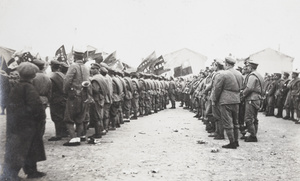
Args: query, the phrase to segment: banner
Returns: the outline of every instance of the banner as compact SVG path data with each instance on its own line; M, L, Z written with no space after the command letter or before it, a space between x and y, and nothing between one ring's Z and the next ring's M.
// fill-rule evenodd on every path
M175 67L174 70L174 77L178 77L182 76L182 66L178 66L180 67Z
M68 63L67 60L67 56L64 45L63 45L56 51L55 55L56 59L61 62L65 62Z
M117 60L116 57L116 51L115 51L112 53L107 57L105 59L103 62L107 64L109 66L111 66L115 64Z
M182 65L182 73L181 71L182 75L183 76L188 75L193 73L192 70L192 68L189 60L187 60L183 62Z
M150 54L147 58L145 58L139 66L138 65L137 72L145 72L145 69L147 73L150 69L150 66L153 62L154 61L157 59L155 51L154 52Z

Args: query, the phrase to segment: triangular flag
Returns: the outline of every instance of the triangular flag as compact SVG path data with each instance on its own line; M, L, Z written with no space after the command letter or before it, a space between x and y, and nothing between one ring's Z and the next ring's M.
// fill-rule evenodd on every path
M109 66L114 65L116 62L117 61L116 56L116 51L115 51L112 53L107 57L105 59L103 62L107 64Z

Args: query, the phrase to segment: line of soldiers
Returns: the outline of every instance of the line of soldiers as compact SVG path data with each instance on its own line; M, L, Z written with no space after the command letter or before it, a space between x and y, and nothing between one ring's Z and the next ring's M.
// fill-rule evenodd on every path
M75 61L69 68L65 74L61 72L61 63L55 60L51 61L51 66L52 72L50 76L52 83L52 95L49 101L51 117L55 125L56 135L48 140L51 141L56 141L61 139L70 135L71 139L63 145L66 146L75 146L80 145L80 142L86 140L87 129L91 128L95 128L95 134L90 136L88 140L93 142L104 135L110 130L115 130L120 127L125 122L129 122L134 119L164 110L169 102L169 81L163 77L149 74L135 72L131 73L114 69L103 63L99 64L95 63L91 65L90 72L83 63L83 52L75 51L74 56ZM171 100L174 109L175 107L175 100Z
M22 167L28 178L37 178L45 176L46 174L37 170L37 162L46 160L43 137L45 131L46 115L46 111L47 105L49 105L51 118L55 125L55 131L56 135L48 139L48 141L57 141L69 136L70 140L62 145L67 146L78 146L81 142L86 140L87 129L91 128L95 128L95 133L88 138L89 143L94 143L109 131L115 130L120 127L122 123L165 110L171 99L172 107L170 108L175 108L175 84L173 80L169 81L164 77L151 74L121 71L110 67L104 63L93 63L89 71L84 62L84 52L80 51L74 51L74 62L69 67L66 63L52 60L50 64L51 70L50 76L45 73L46 62L39 59L35 59L14 64L10 61L9 68L9 72L1 72L1 83L6 82L5 86L9 88L6 92L8 99L5 104L7 115L6 151L2 177L1 175L0 180L20 180L18 173Z
M257 142L257 137L258 123L257 114L263 99L263 93L264 81L261 75L256 71L258 64L252 61L247 61L244 67L237 70L234 67L236 60L231 57L226 57L225 60L215 59L211 67L201 72L198 76L194 76L192 80L185 81L181 77L176 83L176 96L181 102L180 106L191 111L196 113L195 117L202 121L206 126L206 131L210 133L209 137L214 137L214 139L219 140L225 139L224 132L226 133L229 140L229 144L221 146L224 148L235 149L239 146L239 132L243 135L241 139L245 139L245 142ZM247 131L250 135L245 137Z
M292 74L292 79L289 79L290 74L288 72L284 72L282 78L282 74L278 73L274 73L273 75L265 75L265 84L263 90L263 97L264 95L263 103L260 109L260 112L265 112L265 116L274 116L278 118L282 118L286 120L290 120L295 121L296 124L300 124L299 120L300 118L300 114L299 110L300 110L299 104L300 98L300 83L299 72L294 71ZM286 114L283 118L283 111L285 109ZM277 108L277 113L275 116L275 108ZM294 116L296 111L296 117Z

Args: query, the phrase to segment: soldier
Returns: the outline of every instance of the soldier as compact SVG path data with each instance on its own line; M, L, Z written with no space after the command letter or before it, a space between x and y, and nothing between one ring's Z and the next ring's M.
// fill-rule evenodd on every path
M109 94L109 87L104 77L100 73L100 65L96 63L93 63L91 67L91 74L93 75L91 78L92 95L94 102L95 103L91 104L90 111L90 122L94 124L95 130L95 134L90 137L95 138L101 138L104 130L103 120L104 110L105 97ZM107 70L104 68L101 69L105 69L101 71L103 71Z
M67 72L69 67L70 66L65 63L65 62L61 62L60 67L60 71L65 75Z
M275 100L275 102L277 110L277 115L275 115L275 117L280 118L282 118L282 115L284 103L285 100L283 100L283 91L284 81L285 80L281 79L281 74L279 73L277 73L275 74L278 80L276 82Z
M212 124L206 128L209 133L215 132L214 133L214 134L210 136L215 138L214 139L218 140L222 140L225 139L224 134L224 130L223 125L221 120L221 116L220 107L218 103L214 101L214 97L213 96L216 88L217 78L219 75L220 77L221 72L224 71L224 64L222 60L216 59L215 60L212 67L213 68L215 72L214 72L212 77L212 81L211 85L212 85L210 98L212 105L212 112L214 119L211 120Z
M67 101L64 119L66 123L69 135L70 135L71 139L67 142L62 145L67 146L75 146L80 145L81 138L79 138L86 135L83 135L84 131L84 123L88 110L88 105L87 98L88 100L87 92L82 92L83 88L82 83L89 81L89 72L87 68L83 63L83 58L84 52L76 50L78 51L74 51L74 63L69 67L68 71L64 80L64 91L67 95ZM74 124L76 125L76 129L77 133L75 131Z
M227 135L230 142L229 144L222 146L222 148L236 149L238 145L239 146L237 137L236 132L238 133L238 108L240 101L240 87L238 87L242 85L242 75L235 73L233 68L236 61L228 56L225 60L225 71L223 71L217 76L215 80L216 82L214 91L212 95L212 101L220 106L221 118L222 123Z
M245 101L245 120L244 118L247 128L247 129L250 134L250 136L245 138L245 142L257 142L257 138L258 124L258 120L257 116L258 112L262 99L262 95L264 83L264 81L261 75L256 71L258 64L253 62L249 61L247 65L248 68L251 73L246 77L245 82L245 89L244 89L242 94Z
M135 120L139 118L138 117L139 106L139 101L140 91L141 93L138 78L138 74L136 73L131 73L132 85L132 103L133 117L130 118Z
M168 91L171 103L171 108L169 109L174 109L176 108L175 101L175 92L176 88L175 83L173 77L170 77L169 88L169 90Z
M271 82L266 92L267 96L266 116L274 116L275 99L276 84L277 80L276 76L273 75L271 79Z
M131 78L130 77L130 73L126 71L124 71L124 75L125 75L124 79L126 84L126 94L124 98L124 107L123 105L124 113L125 117L124 122L130 122L130 118L132 107L133 91L133 82Z
M140 72L142 73L139 73L139 86L140 90L139 101L139 116L141 117L145 114L146 114L145 108L145 104L146 90L146 82L144 78L144 73Z
M181 77L180 76L178 88L177 92L179 92L179 96L181 103L179 107L183 107L184 103L184 89L186 85L186 84L185 80Z
M49 101L50 105L50 110L51 118L55 125L56 136L55 134L55 136L48 139L48 141L56 141L68 136L66 125L64 121L64 116L66 105L67 96L64 94L63 89L63 84L65 76L60 70L61 63L56 60L52 60L50 64L51 66L52 73L50 76L50 78L52 82L52 93L51 97Z
M104 77L105 81L108 86L108 92L104 99L103 116L103 124L104 130L102 131L102 135L105 135L108 131L109 127L110 113L110 109L112 102L113 87L112 83L112 79L110 75L108 74L108 70L110 70L110 68L105 63L101 62L100 64L101 66L100 70L100 74Z
M113 68L112 70L111 68L110 73L111 71L110 75L112 79L112 85L113 89L112 98L112 104L110 108L110 126L109 130L116 130L116 127L120 127L119 117L118 117L120 105L121 98L122 100L123 87L122 83L119 78L116 77L116 72Z
M291 108L291 105L289 104L292 104L291 95L290 86L292 81L289 81L286 86L285 89L285 90L287 93L286 98L284 104L284 109L285 107L286 116L282 119L286 119L288 120L292 118L293 120L294 118L294 110L289 108Z
M246 78L251 71L250 70L246 64L246 62L245 61L245 65L242 69L243 80L244 80L240 96L241 96L241 102L239 106L239 126L240 132L242 135L241 139L245 139L246 138L245 136L247 132L246 133L246 128L244 119L245 115L245 100L242 93L245 88L246 88L245 81Z
M152 100L153 88L153 84L151 80L150 79L150 75L148 74L146 74L144 75L145 79L145 97L144 101L145 109L145 114L143 115L149 115L153 113L151 113L152 105Z
M121 82L122 88L120 104L120 106L118 110L118 119L119 125L122 124L124 124L123 111L124 105L124 101L126 94L128 97L128 92L126 87L126 83L123 77L124 77L124 75L122 71L121 70L117 70L116 72L116 76L119 80Z
M287 96L289 90L288 90L287 86L290 81L289 76L291 75L287 72L284 72L283 75L283 84L281 90L281 102L280 106L282 106L281 109L281 118L282 116L282 109L284 108L284 104L286 100ZM286 111L286 116L287 116L291 113L287 113L287 109Z
M298 106L299 106L300 86L300 78L298 77L299 73L294 71L293 73L292 71L292 81L291 79L290 85L288 85L290 92L291 99L290 106L291 112L292 114L291 119L297 124L299 124L299 120L300 114ZM294 117L294 111L295 109L297 118L295 120Z
M3 171L0 180L10 180L17 181L21 179L17 176L22 166L27 178L39 178L45 176L45 173L37 171L37 162L40 161L46 160L44 145L42 137L44 129L44 121L46 117L42 102L36 89L32 84L32 80L40 69L35 65L28 62L22 62L17 69L20 75L20 80L11 90L9 96L9 103L7 106L7 118L6 141L5 154L4 158Z

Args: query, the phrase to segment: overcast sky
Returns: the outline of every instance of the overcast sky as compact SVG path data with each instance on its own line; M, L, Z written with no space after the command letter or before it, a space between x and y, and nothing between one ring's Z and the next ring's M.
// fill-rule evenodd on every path
M34 52L38 52L43 56L54 56L55 51L64 44L68 53L71 49L72 45L82 47L89 45L96 47L100 51L104 51L110 53L116 50L118 59L133 66L138 66L141 60L155 51L157 56L166 54L182 48L188 48L207 56L209 60L217 57L222 59L230 53L238 58L243 58L266 48L272 48L295 58L298 67L300 60L300 1L294 0L48 0L0 0L0 45L17 50L32 47Z

